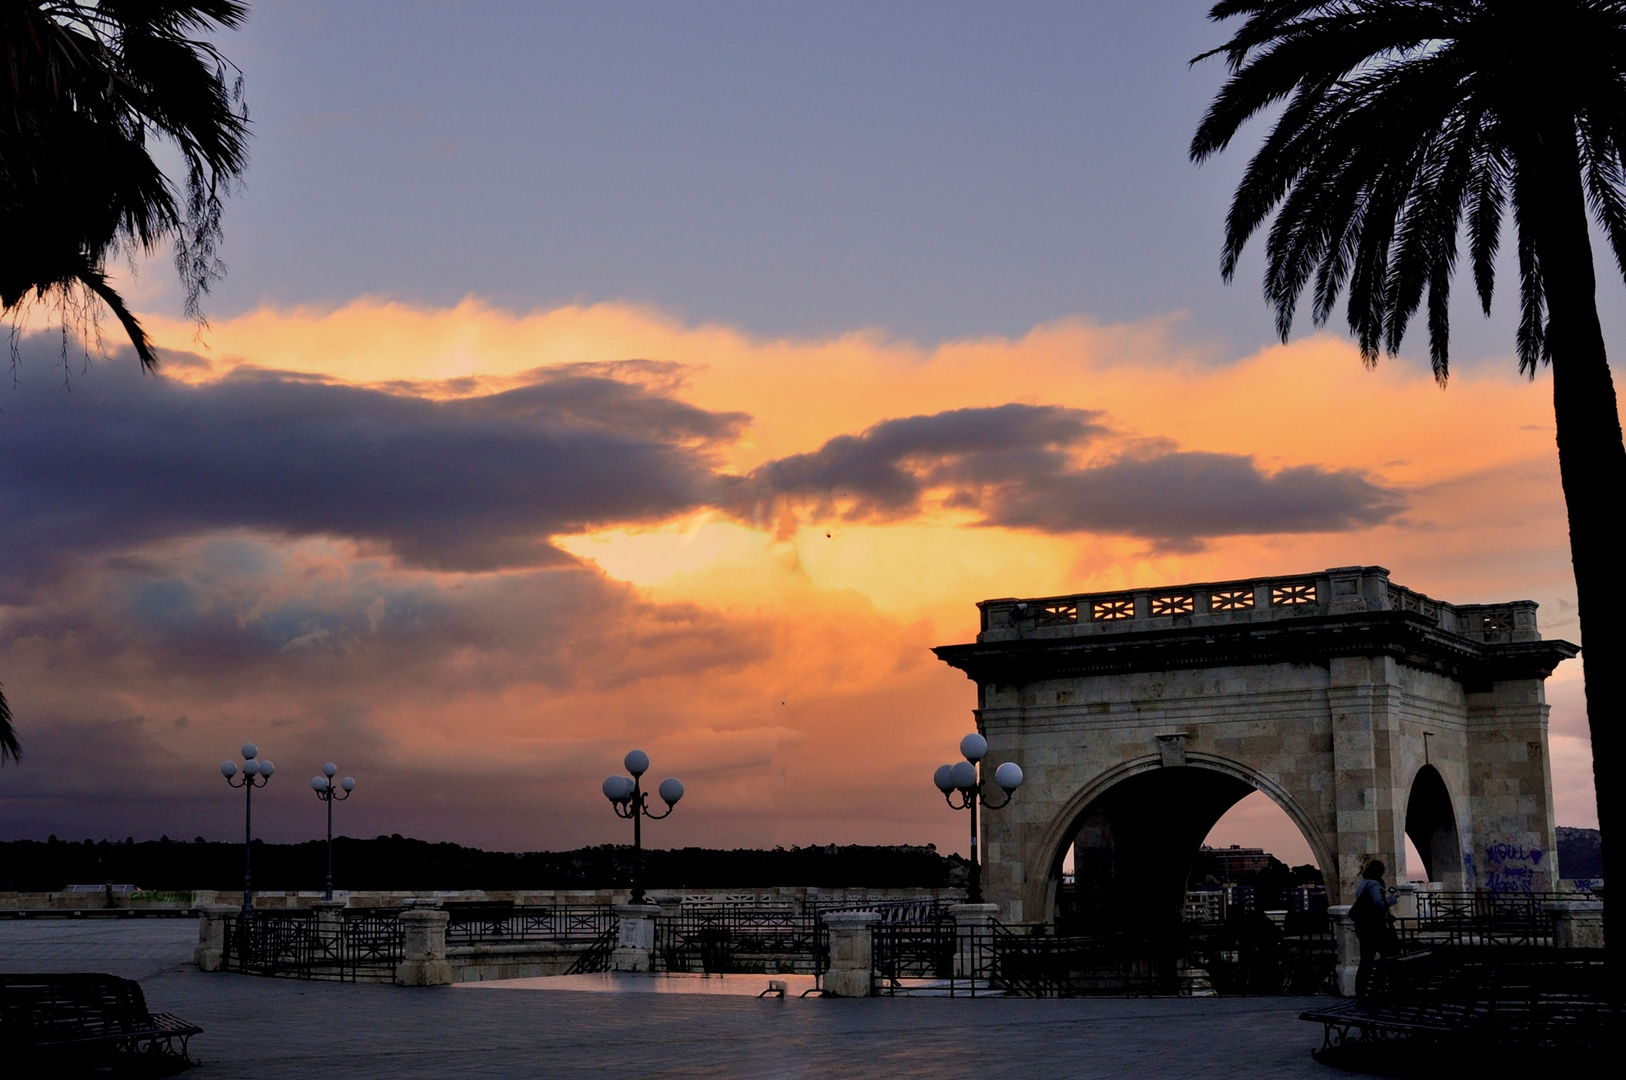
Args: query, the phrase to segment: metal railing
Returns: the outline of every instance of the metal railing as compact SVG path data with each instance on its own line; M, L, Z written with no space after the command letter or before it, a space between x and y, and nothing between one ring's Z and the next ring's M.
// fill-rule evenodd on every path
M872 927L872 985L876 993L889 996L922 989L946 990L949 996L971 995L975 992L978 966L975 960L968 964L959 953L960 939L955 924L945 919L913 922L881 922Z
M824 970L827 951L827 932L814 911L799 912L789 907L719 906L684 907L657 920L654 962L657 970L714 974L764 972L818 974Z
M1446 946L1492 946L1527 948L1553 945L1555 923L1545 906L1553 900L1576 900L1575 894L1544 892L1482 892L1424 892L1418 894L1418 913L1416 917L1394 919L1393 928L1399 941L1409 950Z
M1058 933L1046 923L956 927L951 921L936 924L878 925L873 929L873 985L878 995L933 994L952 996L1005 995L1039 997L1319 993L1329 987L1335 965L1332 933L1248 934L1229 927L1185 928L1163 936L1133 933Z
M394 913L363 911L332 920L318 920L312 912L256 913L253 917L229 916L225 920L221 970L260 975L344 981L393 981L395 970L404 953L404 932Z
M1528 920L1543 917L1546 902L1587 898L1574 893L1505 891L1499 892L1442 892L1424 891L1417 893L1418 919L1431 920L1489 921L1502 920Z
M606 905L554 906L519 906L508 904L446 905L447 916L446 941L449 948L499 943L550 942L566 943L594 941L615 933L618 921L613 909Z
M566 974L572 975L609 972L612 966L612 955L617 943L618 928L613 926L592 940L591 944L578 956Z

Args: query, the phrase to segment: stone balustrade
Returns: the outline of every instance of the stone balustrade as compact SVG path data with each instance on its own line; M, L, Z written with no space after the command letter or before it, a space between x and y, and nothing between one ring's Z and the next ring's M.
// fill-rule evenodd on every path
M1490 605L1452 605L1391 583L1385 567L1337 567L1315 574L1025 599L1005 598L982 601L980 642L1135 633L1181 627L1195 628L1369 612L1408 612L1449 633L1487 644L1540 640L1533 600Z

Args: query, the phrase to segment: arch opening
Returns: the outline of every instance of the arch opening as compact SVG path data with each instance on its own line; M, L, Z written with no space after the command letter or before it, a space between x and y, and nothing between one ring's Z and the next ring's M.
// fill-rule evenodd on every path
M1324 912L1326 901L1314 845L1290 814L1251 782L1230 773L1190 764L1155 768L1120 779L1091 800L1076 817L1054 861L1057 923L1083 929L1118 929L1159 934L1183 922L1211 922L1286 905L1288 911L1313 917ZM1265 844L1292 835L1283 855L1309 859L1292 868L1262 848L1228 846L1239 838ZM1215 835L1215 826L1224 819L1232 826ZM1226 817L1236 808L1235 823Z
M1405 832L1418 854L1428 881L1441 883L1447 891L1460 891L1466 887L1461 840L1449 792L1439 771L1431 765L1423 765L1412 782L1406 810Z

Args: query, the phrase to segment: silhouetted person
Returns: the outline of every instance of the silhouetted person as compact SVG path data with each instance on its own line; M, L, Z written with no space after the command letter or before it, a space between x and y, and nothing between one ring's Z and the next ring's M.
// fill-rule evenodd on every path
M1360 959L1356 982L1356 996L1365 996L1368 991L1375 961L1381 956L1388 956L1392 951L1393 936L1389 923L1389 909L1398 898L1395 890L1386 889L1383 880L1386 868L1382 860L1372 860L1363 872L1350 913L1360 947Z

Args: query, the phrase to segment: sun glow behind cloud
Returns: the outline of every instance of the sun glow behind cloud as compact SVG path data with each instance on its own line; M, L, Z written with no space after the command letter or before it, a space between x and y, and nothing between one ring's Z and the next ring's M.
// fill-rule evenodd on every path
M969 722L973 687L928 654L929 645L971 638L977 600L1291 572L1364 562L1389 566L1398 582L1455 602L1538 599L1546 635L1576 637L1547 391L1507 371L1460 374L1443 393L1422 369L1397 362L1366 372L1349 344L1320 336L1225 363L1174 344L1168 322L1106 327L1069 319L1016 338L952 342L931 350L861 332L824 340L768 340L617 303L513 314L470 299L448 310L362 300L331 310L264 310L211 326L200 349L189 326L149 318L149 328L176 350L167 375L217 403L233 379L272 379L277 393L307 393L279 371L314 377L319 395L360 390L373 425L400 423L393 401L464 402L436 430L484 432L505 390L578 432L606 424L606 449L657 425L674 478L637 506L595 510L599 524L569 528L569 507L524 518L497 507L425 539L411 522L371 536L347 531L344 503L245 504L227 525L144 533L81 561L71 589L4 608L8 673L22 715L47 715L64 730L137 718L145 754L186 776L248 735L294 752L390 763L360 827L531 848L618 837L593 797L597 779L635 742L696 795L663 829L662 843L803 843L833 840L960 843L955 819L933 801L925 779ZM1004 458L977 457L943 415L963 409L979 431L1006 406L1088 413L1072 436L1030 435ZM1561 821L1590 823L1583 721L1571 694L1555 713L1554 755ZM575 556L578 566L500 554L486 567L460 553L468 532L498 527ZM1020 526L998 515L1014 494L1039 499L1063 474L1087 486L1059 525ZM820 493L792 473L904 483L906 492L885 505L858 489ZM1140 516L1097 529L1065 524L1108 503L1126 475ZM111 595L128 606L145 637L87 613ZM515 474L546 502L570 477ZM349 470L341 425L330 469ZM1012 473L1042 459L1031 484ZM1146 505L1178 525L1147 524ZM749 511L729 492L755 491Z

